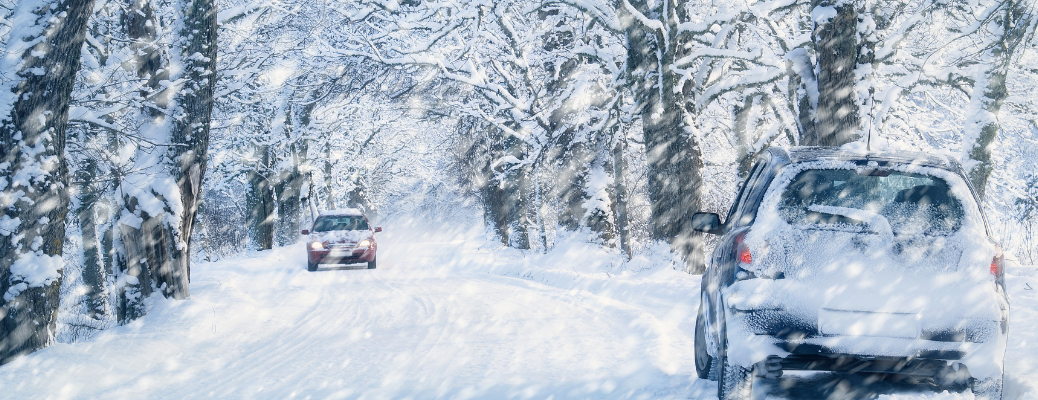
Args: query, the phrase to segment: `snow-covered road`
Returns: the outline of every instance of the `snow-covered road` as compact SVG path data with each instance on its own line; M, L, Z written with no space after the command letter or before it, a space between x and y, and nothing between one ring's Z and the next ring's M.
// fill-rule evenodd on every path
M545 256L488 248L479 237L404 237L387 231L380 241L379 269L325 268L313 273L305 271L303 245L193 267L192 297L186 301L159 301L145 319L72 345L58 344L0 368L0 398L194 399L199 398L358 398L369 399L484 398L488 399L599 398L716 398L716 383L693 378L692 337L699 279L657 264L667 261L659 257L620 265L618 257L578 243L567 243ZM869 376L792 375L770 384L771 397L971 398L970 393L937 393L923 384L874 382ZM1012 337L1006 398L1035 398L1037 332ZM1012 282L1026 305L1014 305L1014 330L1034 328L1038 297L1022 285L1036 286L1033 274Z

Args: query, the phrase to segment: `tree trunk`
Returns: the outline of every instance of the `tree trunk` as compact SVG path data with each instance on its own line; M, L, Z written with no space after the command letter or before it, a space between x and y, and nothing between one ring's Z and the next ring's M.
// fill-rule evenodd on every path
M558 218L559 225L568 230L573 231L579 230L585 213L584 204L587 197L585 189L591 160L586 142L581 141L570 145L567 150L560 151L557 157L561 166L555 179L560 207L560 212ZM568 139L559 140L565 145L573 141L572 134L562 135Z
M612 150L613 162L614 195L615 202L616 224L621 250L629 261L633 255L631 245L631 236L629 224L628 197L626 183L626 175L627 165L624 156L626 153L626 135L625 131L621 129L619 133L620 137L616 138L615 145Z
M295 242L298 238L301 221L301 212L303 205L302 189L306 180L306 175L302 170L303 158L305 154L305 143L296 143L289 146L292 158L292 167L287 171L283 171L278 186L278 207L279 225L282 232L279 236L279 245L287 245Z
M985 197L987 181L994 167L991 160L997 135L1001 128L998 119L998 113L1009 93L1006 86L1006 80L1013 57L1024 42L1028 31L1033 23L1035 16L1029 2L1008 0L1004 3L1002 13L996 21L1003 31L1001 37L994 41L983 55L986 62L981 64L972 94L970 109L975 113L969 116L965 126L963 147L966 153L963 160L971 182L981 199Z
M273 186L263 172L269 169L269 151L267 145L259 145L257 149L259 164L254 170L248 172L248 178L250 185L250 189L247 199L249 213L250 231L253 236L253 240L260 251L273 248L275 209L274 199L275 195Z
M510 187L511 190L507 193L510 199L509 204L511 208L509 221L511 221L509 238L511 246L520 249L527 250L532 248L530 233L531 222L529 216L531 209L530 195L533 191L533 183L531 177L531 172L528 165L523 165L511 171L510 175L513 183Z
M501 187L504 182L500 182L490 174L492 180L482 187L482 195L484 203L484 218L491 227L495 236L499 238L502 244L506 246L509 245L509 226L505 192Z
M107 275L102 260L102 255L99 248L100 242L97 234L98 228L96 221L96 208L100 197L97 189L90 184L97 180L97 168L95 160L87 160L85 167L78 175L77 181L82 182L80 186L80 205L76 212L82 231L82 242L84 258L82 273L83 284L87 288L85 292L87 313L90 317L96 319L107 313L107 292L105 288L107 281Z
M743 105L736 105L733 110L734 118L733 128L737 142L737 155L738 159L737 172L740 181L745 179L749 175L753 154L752 143L753 139L751 136L750 118L754 101L754 96L746 96L743 101Z
M651 29L627 16L628 62L628 76L636 85L633 90L638 101L643 106L641 114L648 172L648 192L651 203L651 237L655 240L667 240L671 245L672 249L686 260L686 270L692 273L701 273L705 269L702 236L691 229L691 216L700 209L703 161L698 139L686 129L685 119L691 117L686 109L686 94L691 89L690 84L676 92L668 88L675 88L681 77L668 67L687 52L676 37L668 36L658 29ZM651 8L640 3L634 6L648 17L661 19L669 34L678 32L676 16L678 11L666 9L669 3L663 2Z
M615 203L615 194L612 189L615 185L615 180L610 180L608 175L613 169L611 151L607 151L608 145L604 147L588 168L589 173L585 174L582 201L582 225L587 227L599 242L609 247L616 248Z
M102 262L105 273L110 276L114 275L116 268L115 264L116 254L114 234L114 229L117 225L117 221L110 217L106 218L101 218L102 221L108 220L109 222L101 227L103 232L101 239L102 252L103 256Z
M17 64L4 64L5 73L11 74L0 89L5 95L0 108L0 164L0 237L0 294L0 365L18 355L34 351L50 344L56 324L58 293L62 276L62 245L65 235L65 221L69 202L68 191L69 179L65 156L65 137L71 93L78 68L87 24L93 5L92 0L59 0L42 2L24 2L16 4L12 20L32 21L34 26L23 27L25 36L8 38L6 54L18 58Z
M324 175L326 198L325 210L331 210L336 209L336 196L334 188L333 170L334 164L332 157L331 141L330 140L326 142L325 154Z
M505 186L509 183L503 179L505 174L499 174L493 168L492 162L497 158L492 156L483 166L481 173L482 176L487 177L487 181L481 185L481 194L484 204L484 219L491 226L494 233L501 241L503 245L509 246L509 214L508 197L506 194Z
M305 165L308 141L301 139L294 142L292 137L295 126L293 122L293 114L290 108L285 117L285 137L289 142L288 151L291 162L288 168L282 171L278 179L278 183L276 188L278 201L277 205L279 219L277 241L280 246L288 245L297 241L299 236L301 220L301 211L304 203L303 192L303 187L306 181Z
M307 139L302 142L301 148L299 148L301 177L302 185L300 189L300 200L301 206L307 207L311 214L308 220L311 224L316 219L317 209L315 201L318 197L314 191L313 166L309 157L309 152L311 139ZM317 106L320 93L315 91L310 93L310 98L307 103L302 108L299 117L299 127L305 131L308 131L310 127L313 109ZM299 233L298 226L295 234Z
M501 239L503 245L523 249L530 249L532 244L528 233L532 226L529 216L530 212L536 212L533 198L536 186L535 178L529 164L525 164L525 144L513 137L506 137L497 142L494 137L485 144L490 155L482 165L481 176L486 178L486 183L481 185L481 193L484 203L484 219L490 223L495 234ZM521 164L516 164L517 159Z
M805 140L813 141L817 131L814 116L818 93L818 83L808 49L800 48L787 53L787 74L790 78L788 83L789 103L789 112L797 117L796 121L798 132L797 140L799 145L806 145Z
M548 252L547 230L544 216L545 210L544 195L542 181L543 176L538 165L533 172L535 186L534 190L535 196L534 202L535 212L538 234L538 241L540 249L543 254Z
M161 182L170 176L173 160L181 150L181 146L173 146L165 150L143 146L137 148L136 160L159 159L157 164L135 165L121 181L121 192L124 208L121 214L129 217L120 218L119 231L123 254L119 257L120 285L119 322L125 324L146 314L144 299L151 295L153 287L160 288L166 297L186 298L187 287L183 264L187 261L177 256L183 244L179 242L179 226L167 216L175 216L181 198L167 198L141 182ZM177 142L175 136L164 136L175 129L179 113L172 104L178 88L167 83L178 78L170 74L170 57L168 47L158 41L157 27L160 22L150 0L128 0L121 19L133 57L128 60L136 68L136 76L144 81L140 91L139 128L137 134L159 142ZM141 206L161 203L161 208Z
M127 202L125 211L133 215L137 214L141 216L132 226L130 221L120 221L119 226L119 235L122 251L117 258L120 274L118 285L119 289L118 320L121 325L146 315L144 299L152 295L156 280L154 274L160 264L165 262L168 251L163 233L163 221L161 217L155 217L139 209L137 198L124 196Z
M859 54L857 35L858 13L853 3L837 4L844 2L837 0L812 0L813 14L825 17L817 19L812 34L817 60L817 82L819 94L818 103L815 112L815 130L802 132L801 144L812 146L840 146L855 140L859 135L859 112L855 86L857 82L855 71ZM834 11L835 15L827 14Z
M352 187L346 194L346 207L358 209L370 214L372 210L367 196L366 189L366 184L364 180L363 172L351 168L352 170L351 179Z
M166 295L180 300L189 296L191 237L201 201L202 185L207 167L207 155L216 82L217 40L217 7L213 0L188 0L181 11L184 21L179 36L184 42L180 50L184 74L180 77L187 82L178 94L177 101L182 113L175 121L171 141L182 146L172 147L173 177L176 182L181 196L180 201L183 208L175 235L174 258L176 262L168 273L168 279L173 285Z

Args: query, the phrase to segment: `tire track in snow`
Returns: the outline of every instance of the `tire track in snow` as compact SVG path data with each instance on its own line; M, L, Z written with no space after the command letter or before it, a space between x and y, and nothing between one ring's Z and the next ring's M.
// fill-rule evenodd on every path
M249 300L256 301L261 298L278 300L278 304L264 304L263 308L280 310L275 318L283 322L275 338L273 331L262 341L246 346L236 360L210 375L202 377L193 388L185 388L177 392L170 393L166 399L191 398L200 395L197 388L205 388L210 393L214 393L218 396L251 395L263 397L262 391L249 393L256 389L255 377L286 360L285 354L306 354L313 344L305 339L325 335L325 321L337 304L328 304L334 301L335 285L325 285L291 286L301 278L311 278L305 270L305 265L300 263L298 267L282 273L285 278L273 281L290 283L289 290L283 290L273 287L267 289L286 293L281 296L250 296ZM298 378L314 368L313 363L306 363L297 368L285 371L278 381L291 381ZM337 279L334 284L342 283L342 279ZM318 293L310 293L315 289L321 289ZM312 300L305 306L307 299ZM257 282L248 282L254 286ZM290 361L299 357L293 357Z

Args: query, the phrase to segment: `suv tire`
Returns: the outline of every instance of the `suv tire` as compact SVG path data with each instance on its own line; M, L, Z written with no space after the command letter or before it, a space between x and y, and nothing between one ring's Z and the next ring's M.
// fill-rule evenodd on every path
M970 379L969 386L974 395L974 398L978 400L1002 400L1003 384L1003 380L1001 376L996 378L982 379Z
M717 317L720 321L720 340L719 347L717 351L718 359L717 361L718 395L719 400L751 400L753 397L752 387L754 378L753 370L737 365L730 364L727 355L727 334L725 318L723 312ZM724 304L722 299L720 304Z
M694 345L695 366L697 375L700 379L706 379L717 380L717 364L715 359L708 354L707 347L707 343L706 339L707 329L704 311L705 303L701 301L698 314L696 319Z

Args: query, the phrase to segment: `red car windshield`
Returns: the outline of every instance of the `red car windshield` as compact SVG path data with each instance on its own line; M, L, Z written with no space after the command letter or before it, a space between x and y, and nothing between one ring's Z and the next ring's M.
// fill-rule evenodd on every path
M324 216L317 219L314 224L313 232L345 231L343 230L367 230L369 229L367 221L361 216Z

